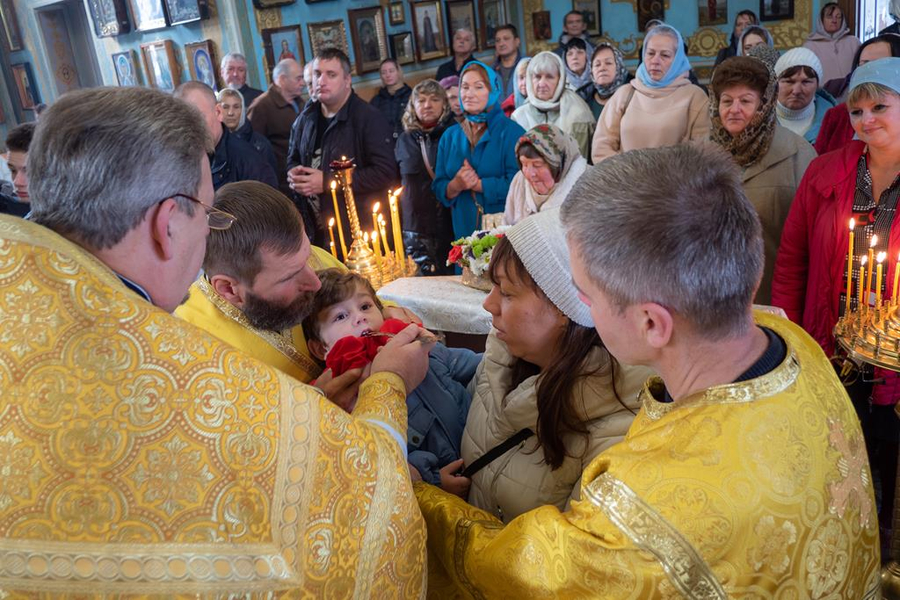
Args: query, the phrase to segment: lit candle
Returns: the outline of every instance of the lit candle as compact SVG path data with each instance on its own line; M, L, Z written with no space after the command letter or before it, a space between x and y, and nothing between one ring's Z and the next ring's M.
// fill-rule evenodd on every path
M380 214L378 216L378 227L380 232L381 238L381 242L383 246L384 252L384 257L389 257L391 252L388 245L388 237L386 234L386 226L384 216Z
M376 259L376 263L379 270L383 272L382 259L380 248L378 240L378 233L377 229L372 231L372 243Z
M898 304L898 286L900 286L900 256L898 256L898 260L895 266L894 277L892 291L892 298L895 308Z
M380 202L375 202L375 203L372 208L373 227L377 228L378 218L378 212L380 208Z
M870 247L867 253L869 269L866 281L866 293L867 295L865 301L868 306L870 299L868 295L871 290L872 279L875 268L874 259L874 250L877 244L878 238L877 234L871 237Z
M877 254L876 283L876 310L880 309L882 296L881 288L883 273L883 262L886 258L887 254L886 252L881 252Z
M845 309L844 316L850 315L851 307L852 281L852 272L854 253L854 232L855 220L851 218L849 222L849 247L847 261L847 274L846 297Z
M399 203L396 194L389 196L390 212L391 210L392 229L394 240L394 250L397 260L400 265L404 265L405 261L403 252L403 248L399 210Z
M333 180L330 185L332 197L333 198L334 214L338 231L342 253L343 259L347 260L347 252L341 220L339 207L336 192L337 182Z
M868 256L862 256L860 262L860 271L858 283L858 305L860 313L865 305L865 287L863 283L866 279L866 265L868 260Z
M332 254L333 254L336 259L337 257L335 241L334 232L335 218L330 218L328 224Z

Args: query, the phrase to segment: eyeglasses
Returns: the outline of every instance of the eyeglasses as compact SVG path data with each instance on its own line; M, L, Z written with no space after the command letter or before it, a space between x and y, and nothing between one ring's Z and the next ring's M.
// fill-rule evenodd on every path
M178 193L168 197L179 197L187 199L200 205L206 213L207 217L208 227L214 230L228 230L238 218L229 213L205 204L201 200L186 194Z

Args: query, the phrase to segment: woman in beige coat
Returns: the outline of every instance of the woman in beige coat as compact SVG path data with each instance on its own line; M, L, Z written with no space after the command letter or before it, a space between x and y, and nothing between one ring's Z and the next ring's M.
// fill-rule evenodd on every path
M472 476L468 502L491 512L506 522L536 507L549 504L564 510L571 498L580 498L580 476L589 463L602 451L621 440L638 410L637 393L650 374L646 369L621 366L608 354L592 324L589 308L580 301L572 281L564 235L559 222L559 209L547 209L527 218L509 230L492 252L490 274L494 285L483 306L492 314L494 327L488 339L485 355L473 381L474 393L462 440L462 455L468 470L494 448L513 438L513 445Z
M714 71L710 86L710 114L712 125L712 140L724 147L741 168L745 192L757 211L762 225L765 255L765 264L762 280L754 300L761 304L770 304L773 269L782 230L800 181L809 164L816 156L816 152L804 138L777 124L775 112L777 82L774 73L762 62L752 57L733 57L720 64Z
M709 131L708 99L703 90L689 81L688 76L691 67L686 55L681 34L669 25L659 25L648 32L644 40L643 61L637 72L635 79L619 88L607 103L600 117L593 139L591 155L593 164L597 164L606 158L630 150L675 145L686 141L708 139Z

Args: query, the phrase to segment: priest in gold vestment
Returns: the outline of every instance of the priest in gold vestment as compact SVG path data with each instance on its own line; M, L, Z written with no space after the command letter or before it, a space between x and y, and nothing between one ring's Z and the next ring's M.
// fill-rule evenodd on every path
M590 170L577 183L562 208L575 281L606 346L622 363L651 365L661 377L650 379L641 394L642 407L624 440L597 457L582 476L582 499L564 513L553 507L540 507L506 524L433 486L416 483L416 491L428 528L430 598L691 598L816 598L859 599L880 597L878 528L868 459L857 417L844 390L819 346L799 327L779 317L750 310L763 266L759 221L728 158L710 147L683 146L626 153Z
M373 363L373 375L363 384L354 416L347 415L315 390L169 314L183 298L202 261L208 227L228 228L234 217L214 209L205 128L195 110L163 93L143 88L103 88L66 93L43 115L28 158L34 223L10 217L0 218L0 598L51 596L306 598L420 598L424 590L424 527L409 483L405 458L405 390L419 384L427 366L427 347L412 341L416 327L400 333Z

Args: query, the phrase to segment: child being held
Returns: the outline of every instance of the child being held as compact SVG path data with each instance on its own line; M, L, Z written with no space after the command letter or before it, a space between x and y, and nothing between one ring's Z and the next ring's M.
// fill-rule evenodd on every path
M466 349L448 348L438 342L430 352L428 374L420 385L409 393L407 400L408 421L407 446L410 470L416 469L424 481L441 487L465 499L468 493L469 479L454 475L462 469L460 446L472 396L466 389L481 359L480 355ZM378 348L386 343L390 336L368 336L374 332L395 333L406 326L402 322L384 318L381 304L368 280L360 275L333 268L318 273L322 286L315 296L310 314L302 324L311 354L332 369L335 377L352 368L359 368L371 362Z

